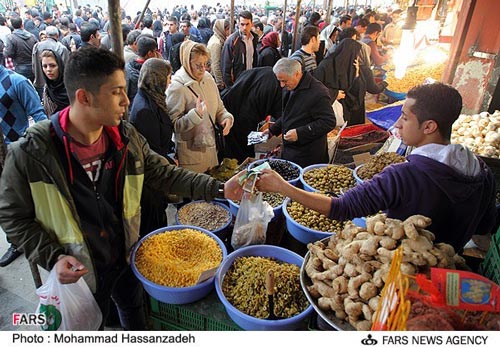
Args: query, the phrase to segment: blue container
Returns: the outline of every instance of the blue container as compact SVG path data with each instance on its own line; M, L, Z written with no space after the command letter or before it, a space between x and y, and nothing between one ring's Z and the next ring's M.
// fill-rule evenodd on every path
M259 165L263 163L263 162L276 161L280 161L289 163L295 167L298 168L299 172L299 176L295 179L287 181L291 184L291 185L296 186L298 185L301 174L303 169L299 165L287 160L280 159L276 159L272 158L273 159L264 159L255 161L249 164L248 169L250 169Z
M213 201L215 202L207 202L221 207L227 211L229 215L228 220L225 225L215 230L211 231L209 232L211 232L218 236L222 235L225 232L229 229L232 220L232 216L231 212L229 208L226 204L219 202ZM175 216L176 224L181 225L181 223L179 220L178 216L179 210L181 210L185 207L192 204L197 203L205 202L206 201L199 200L198 201L194 201L187 204L183 206L177 211ZM200 226L195 226L198 227Z
M255 245L241 248L231 253L222 263L217 272L216 277L215 286L218 297L225 307L228 314L235 323L245 330L292 330L297 329L302 326L304 321L312 314L313 310L312 306L307 307L303 312L291 318L275 320L270 320L255 318L240 311L229 302L224 295L222 289L222 285L225 274L232 265L237 257L256 256L274 258L275 260L297 265L300 268L303 262L303 258L297 254L289 250L280 247L269 245Z
M136 255L138 249L146 239L158 233L169 232L173 230L186 229L191 229L199 231L206 234L215 240L218 244L222 251L222 264L227 256L227 249L221 240L214 234L204 229L192 226L178 225L164 227L150 233L141 239L135 246L132 253L131 262L132 271L135 275L142 283L146 291L150 296L159 301L170 304L185 304L197 301L205 297L213 290L214 286L215 276L212 277L199 284L187 287L170 287L159 285L145 278L138 270L135 263Z
M229 204L229 209L232 214L236 217L238 213L239 209L239 204L238 204L231 200L228 200ZM272 222L283 215L282 208L282 204L278 206L274 208L273 207L274 216L271 220Z
M384 94L387 95L387 96L399 101L399 100L403 100L406 99L406 93L399 92L395 92L390 90L386 88L384 91Z
M354 169L353 175L357 183L357 184L361 184L364 183L364 179L360 178L357 173L359 168L360 169L363 165L364 167L364 164L362 164L358 166Z
M288 231L295 239L304 244L311 243L324 238L329 237L334 233L332 232L324 232L311 229L296 222L289 214L286 207L290 204L290 198L286 198L282 206L283 212L285 216L286 222L286 226Z
M305 179L304 178L305 173L313 169L326 167L329 166L335 166L337 165L327 164L314 164L316 165L311 165L304 168L300 176L300 181L302 184L305 191L312 192L319 192L319 190L318 190L306 183Z

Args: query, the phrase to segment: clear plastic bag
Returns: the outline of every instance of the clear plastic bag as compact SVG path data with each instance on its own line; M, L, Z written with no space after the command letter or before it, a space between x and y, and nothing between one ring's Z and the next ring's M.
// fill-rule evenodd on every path
M193 145L194 148L203 149L209 147L215 146L215 142L214 133L213 127L209 119L210 115L209 115L204 102L202 102L203 108L203 115L201 123L195 126L194 130Z
M262 199L262 192L257 195L244 195L239 208L235 223L231 240L231 245L235 250L245 246L257 244L264 244L266 240L266 236L267 226L269 222L274 216L273 208L266 202Z
M102 321L102 313L87 284L82 276L76 283L68 284L62 284L58 281L55 269L52 269L44 285L37 289L36 293L39 297L40 301L37 309L37 313L45 313L47 321L46 324L41 326L41 330L46 331L94 331L99 329Z

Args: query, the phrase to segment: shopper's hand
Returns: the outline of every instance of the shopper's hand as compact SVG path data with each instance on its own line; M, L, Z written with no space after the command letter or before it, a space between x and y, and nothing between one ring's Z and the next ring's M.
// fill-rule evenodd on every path
M197 98L196 107L196 112L200 118L203 118L207 110L207 107L205 101L202 100L201 97L199 97Z
M232 129L233 124L233 120L230 118L226 118L219 124L224 127L223 130L223 135L225 136L229 134L231 127Z
M224 184L224 195L226 199L235 200L241 200L243 195L243 188L240 184L238 180L242 175L246 174L247 170L244 170L234 176Z
M78 281L80 277L89 272L85 267L79 260L72 256L65 255L61 256L54 266L56 271L57 277L61 284L65 284L74 283Z
M262 192L274 192L283 193L284 187L289 184L277 173L273 170L268 169L264 169L257 179L256 185L257 189Z
M296 142L298 139L298 137L296 129L292 129L288 131L287 131L285 135L284 136L284 140L288 141L289 142Z

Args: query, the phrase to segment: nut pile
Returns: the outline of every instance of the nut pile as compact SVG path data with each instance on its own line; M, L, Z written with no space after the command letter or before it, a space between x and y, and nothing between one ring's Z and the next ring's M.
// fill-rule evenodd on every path
M434 244L435 235L426 229L431 223L431 219L420 215L414 215L403 221L388 218L382 213L366 219L366 230L348 222L343 231L331 236L326 242L320 241L308 245L309 257L305 265L305 271L312 283L308 288L309 293L316 299L319 307L326 312L333 312L337 318L347 321L358 330L370 330L373 316L378 306L380 295L388 275L391 263L398 247L402 246L403 256L401 266L401 273L412 275L428 272L433 267L454 269L458 265L465 265L465 260L456 254L453 246L443 243Z
M392 164L405 162L405 157L392 152L386 152L384 153L373 156L370 160L357 170L357 174L360 178L365 180L370 179L377 174L383 171L384 168Z
M288 161L282 160L272 160L272 159L268 161L271 168L275 171L287 181L290 181L298 178L300 174L299 170L295 165Z
M306 183L322 193L332 192L336 194L340 194L344 191L355 186L355 180L351 170L345 166L329 165L328 166L312 169L304 173L304 179Z
M287 206L287 211L294 221L304 226L312 229L317 231L328 232L336 233L341 232L345 224L345 222L338 221L330 219L324 215L318 212L305 207L301 204L297 202L293 202Z
M462 144L474 152L485 157L500 158L500 111L496 110L493 114L482 112L480 114L470 115L461 114L452 127L451 143Z
M274 311L276 316L285 318L289 318L299 314L307 308L309 304L300 286L300 268L296 265L278 262L269 258L249 256L236 258L233 264L224 277L222 287L223 292L228 301L239 310L247 314L257 318L265 318L269 317L268 298L266 294L265 283L266 274L270 270L274 271L275 278Z
M426 78L431 78L438 81L441 81L441 77L444 69L444 64L424 64L408 68L405 75L402 79L397 79L394 74L394 70L387 73L387 77L386 81L388 84L388 89L395 92L401 93L405 93L415 86L424 83Z
M222 207L216 204L205 202L198 202L194 203L188 204L179 209L178 216L179 224L200 227L210 231L216 230L226 225L231 218L230 212Z

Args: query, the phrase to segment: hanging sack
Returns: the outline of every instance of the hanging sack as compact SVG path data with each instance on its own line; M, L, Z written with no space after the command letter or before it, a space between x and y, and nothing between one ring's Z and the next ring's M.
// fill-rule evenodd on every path
M68 284L61 284L58 280L54 267L50 273L45 284L36 290L39 300L39 304L37 309L37 313L45 314L46 318L46 323L40 327L42 331L94 331L100 328L102 320L102 313L87 284L82 276L76 283Z

